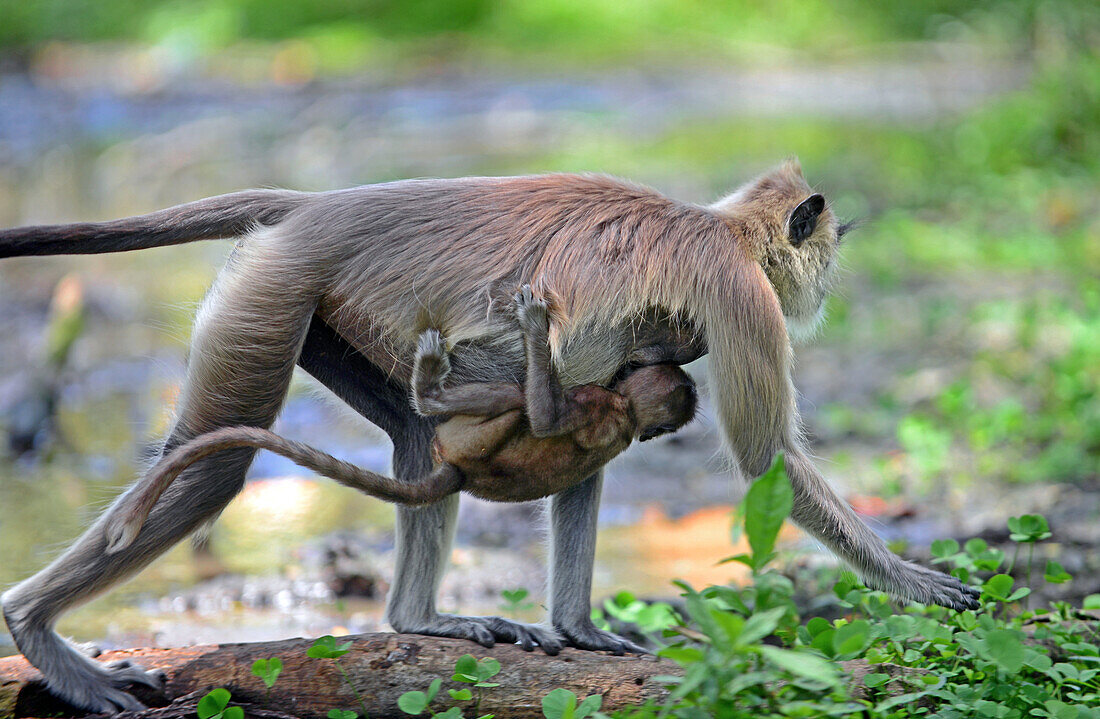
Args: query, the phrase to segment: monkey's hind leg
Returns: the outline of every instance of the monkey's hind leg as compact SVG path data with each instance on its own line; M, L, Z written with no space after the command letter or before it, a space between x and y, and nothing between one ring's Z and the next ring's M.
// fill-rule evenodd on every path
M159 686L163 675L127 663L103 664L82 655L52 629L59 615L132 575L191 532L217 515L240 489L255 450L239 448L195 463L160 498L133 543L116 553L107 552L106 518L111 508L66 551L43 570L0 596L6 623L19 649L42 673L50 691L79 708L99 712L143 708L140 702L124 690L131 682ZM222 272L197 319L186 381L179 402L178 419L165 446L165 453L198 434L226 425L270 426L282 403L313 306L287 282L288 271L266 272L239 256Z
M481 415L493 417L513 409L524 407L523 387L514 383L490 383L476 382L444 387L443 382L450 371L450 361L445 348L445 342L437 330L431 329L423 332L419 337L411 383L413 404L419 414L426 416L439 415Z

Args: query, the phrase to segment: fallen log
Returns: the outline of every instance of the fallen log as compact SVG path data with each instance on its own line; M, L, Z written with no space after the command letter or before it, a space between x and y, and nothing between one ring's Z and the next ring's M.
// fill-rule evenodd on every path
M649 699L660 701L668 693L653 677L678 673L678 665L651 657L618 657L566 648L558 657L549 657L538 651L525 652L517 645L501 645L488 649L464 640L382 633L347 636L338 641L352 643L348 653L338 660L362 698L370 719L408 718L397 706L398 698L407 691L425 691L434 678L443 678L443 688L431 706L436 712L456 704L472 708L473 702L453 702L445 690L471 687L451 680L457 659L466 654L497 659L502 671L491 680L501 685L482 690L478 714L492 713L500 719L542 718L542 699L554 688L570 689L581 699L590 694L602 694L604 710L639 704ZM307 652L313 640L297 639L273 642L136 649L103 653L99 661L130 660L146 668L160 668L168 676L165 691L158 695L139 687L134 691L147 705L164 708L119 716L167 719L195 716L195 702L209 690L223 686L232 693L232 703L244 707L247 716L261 719L279 717L324 718L331 709L364 710L333 660L308 658ZM86 716L47 694L40 673L21 657L0 658L0 719L31 717L81 717ZM250 672L254 660L280 657L283 670L269 695L262 681Z

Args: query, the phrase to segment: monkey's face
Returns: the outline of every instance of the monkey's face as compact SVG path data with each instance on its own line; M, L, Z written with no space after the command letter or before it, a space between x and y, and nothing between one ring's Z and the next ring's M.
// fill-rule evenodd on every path
M823 196L814 192L803 177L797 161L789 161L782 166L750 183L714 206L720 213L745 220L747 246L754 259L759 262L778 296L790 336L796 341L811 336L823 319L825 301L835 285L840 238L850 225L840 226Z
M615 385L614 389L630 401L637 423L637 435L640 441L646 441L667 433L674 432L694 418L697 408L697 395L695 383L682 369L674 365L663 364L642 367L633 371Z

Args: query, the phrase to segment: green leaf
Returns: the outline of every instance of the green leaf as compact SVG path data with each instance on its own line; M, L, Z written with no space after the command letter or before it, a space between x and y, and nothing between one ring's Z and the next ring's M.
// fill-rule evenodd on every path
M583 719L598 712L602 705L602 694L588 695L584 700L581 701L575 712L575 719Z
M1022 543L1034 543L1049 538L1051 534L1047 521L1042 515L1024 515L1009 518L1007 523L1011 533L1010 540Z
M491 678L501 671L501 663L493 658L484 658L477 664L476 677L482 682L487 679Z
M658 652L658 656L670 659L684 666L702 661L706 655L699 649L694 647L676 646L663 648Z
M442 684L442 678L436 678L431 683L427 692L427 701L430 703L437 695Z
M871 641L869 621L863 620L856 620L848 624L838 627L833 637L833 645L836 657L841 660L852 658L862 652Z
M254 662L252 666L252 674L261 679L267 688L271 688L276 682L283 668L283 662L277 657L273 657L269 659L259 659Z
M548 719L574 719L575 715L574 711L577 705L577 696L570 690L559 688L551 691L542 700L543 715Z
M1090 594L1083 599L1082 608L1092 610L1100 609L1100 594Z
M1019 672L1023 665L1027 655L1023 644L1013 631L1002 629L996 629L987 633L982 640L985 656L1009 674L1015 674Z
M222 719L244 719L244 710L238 706L234 706L232 707L227 707L222 713Z
M474 683L478 681L477 671L478 665L476 658L469 654L465 654L456 661L453 680L468 683Z
M957 541L953 539L947 539L943 540L936 540L931 543L931 552L933 557L941 559L946 559L951 557L959 552L959 545Z
M351 710L331 709L327 714L328 719L357 719L359 715L357 712Z
M1045 581L1056 584L1061 584L1069 581L1073 578L1059 563L1048 559L1044 573L1044 577Z
M458 690L448 689L448 693L453 700L458 701L468 701L472 699L473 695L471 690L467 688L465 688Z
M519 588L514 590L502 590L501 594L505 600L511 604L518 604L529 595L529 591L524 588Z
M970 557L974 558L980 555L986 551L988 547L988 543L984 540L979 538L972 538L967 540L964 546L964 550Z
M1011 576L1006 574L999 574L991 577L983 584L983 592L992 598L1001 601L1006 601L1013 584L1013 580Z
M891 678L889 674L879 673L873 673L865 675L864 680L865 686L872 688L878 687L889 682Z
M307 656L312 658L335 659L347 654L352 644L350 641L340 645L337 645L335 637L331 635L326 635L317 639L314 643L307 651Z
M407 714L414 715L419 715L426 709L429 703L429 699L425 693L420 691L409 691L401 695L398 699L398 707Z
M793 493L786 474L783 454L779 453L771 468L762 476L754 481L744 500L745 530L752 552L754 569L761 570L770 558L779 532L784 521L790 513L793 502Z
M822 632L828 630L832 629L832 625L829 621L822 617L818 616L811 619L807 622L805 626L811 638L815 637Z
M221 714L228 704L231 698L231 693L225 688L220 687L212 690L201 698L197 706L197 712L199 719L211 719Z
M787 607L776 607L765 611L754 613L745 622L735 643L745 645L753 643L773 633L777 627L779 622L787 611Z
M464 716L460 707L451 707L444 712L435 714L433 719L464 719Z
M770 661L782 669L794 674L835 686L840 684L841 680L833 664L821 657L807 652L798 652L765 645L759 647L759 651Z
M830 658L835 658L836 652L834 641L836 630L831 625L826 629L821 631L812 638L811 646L820 651L826 656Z
M721 629L722 634L715 633L710 635L711 639L720 647L732 647L738 643L745 625L745 620L739 615L732 612L715 607L711 607L709 611L714 624Z

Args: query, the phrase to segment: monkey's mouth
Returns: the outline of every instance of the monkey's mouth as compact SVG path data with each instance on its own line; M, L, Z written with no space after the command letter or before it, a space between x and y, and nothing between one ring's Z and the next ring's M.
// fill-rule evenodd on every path
M669 425L657 425L659 426L650 427L644 430L638 438L640 442L648 441L662 435L674 432L676 431L676 427Z

